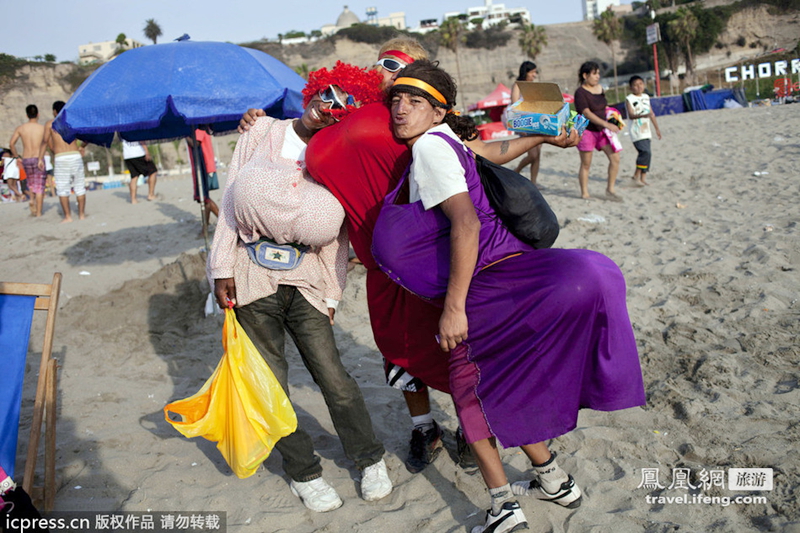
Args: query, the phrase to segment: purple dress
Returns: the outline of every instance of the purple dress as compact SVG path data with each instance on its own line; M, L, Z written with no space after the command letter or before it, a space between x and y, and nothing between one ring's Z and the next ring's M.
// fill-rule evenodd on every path
M481 226L479 241L479 263L469 289L466 305L469 328L469 339L450 352L450 384L459 419L468 443L495 436L504 447L531 444L561 436L576 427L579 408L609 411L643 405L646 399L636 344L627 311L625 282L618 265L602 254L588 250L534 249L515 239L497 218L484 194L472 155L462 143L434 132L446 140L458 154ZM449 256L449 222L438 207L425 211L420 203L397 205L389 195L375 227L373 251L381 269L402 286L414 286L417 294L440 302L447 283ZM408 180L407 173L397 190ZM497 255L507 258L496 262Z

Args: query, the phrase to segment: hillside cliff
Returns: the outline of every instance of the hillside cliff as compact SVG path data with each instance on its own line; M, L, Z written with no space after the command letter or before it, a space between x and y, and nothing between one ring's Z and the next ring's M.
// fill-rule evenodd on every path
M746 58L751 58L768 49L783 47L793 50L800 35L800 14L772 15L765 5L738 12L729 21L726 31L720 36L719 44L708 53L696 58L697 70L710 70L709 81L717 81L716 69ZM70 64L39 64L20 67L13 79L0 80L0 146L6 146L14 128L26 120L24 109L30 103L38 104L42 123L50 118L52 101L69 99L78 67ZM564 92L573 92L577 84L576 73L580 64L588 59L611 65L611 50L594 38L589 21L546 26L549 44L536 59L541 74L540 81L558 82ZM462 48L459 53L462 79L458 81L461 104L473 103L487 94L500 82L510 86L515 78L520 62L526 59L518 46L516 33L505 46L490 50ZM332 66L337 59L363 66L373 64L379 46L338 39L335 43L325 41L309 45L280 46L275 43L254 44L294 68L304 65L309 69ZM456 76L456 54L440 46L432 55L447 70ZM219 159L226 160L231 155L227 142L219 142ZM172 144L164 143L166 159L176 160ZM618 64L625 60L627 50L623 47L617 53Z

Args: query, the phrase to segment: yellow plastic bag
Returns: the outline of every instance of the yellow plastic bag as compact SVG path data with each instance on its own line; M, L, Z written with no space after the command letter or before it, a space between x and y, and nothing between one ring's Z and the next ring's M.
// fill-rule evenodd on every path
M291 403L274 375L238 322L232 309L227 309L223 331L223 342L224 354L213 374L199 391L191 397L173 402L164 407L165 419L185 436L190 438L200 436L217 443L217 447L235 474L240 478L250 477L268 456L279 439L294 432L297 426L297 419ZM180 415L182 421L170 420L169 412Z

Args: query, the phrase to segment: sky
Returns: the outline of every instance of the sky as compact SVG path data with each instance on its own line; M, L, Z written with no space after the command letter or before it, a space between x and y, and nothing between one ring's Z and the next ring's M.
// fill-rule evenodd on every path
M292 30L309 32L326 24L334 24L346 4L363 22L367 7L377 7L379 17L402 11L406 16L406 25L416 27L421 19L437 18L441 23L443 13L453 11L463 12L469 7L485 5L483 0L346 0L339 2L312 0L194 0L190 2L179 2L175 0L0 0L4 12L8 15L0 33L0 52L27 59L54 53L58 61L77 61L79 46L91 42L114 41L120 32L144 44L152 44L142 35L146 19L154 18L164 32L159 42L167 42L187 33L196 41L225 41L240 43L266 38L273 39ZM507 8L528 7L535 25L580 21L582 17L581 0L494 0L494 4L504 3Z

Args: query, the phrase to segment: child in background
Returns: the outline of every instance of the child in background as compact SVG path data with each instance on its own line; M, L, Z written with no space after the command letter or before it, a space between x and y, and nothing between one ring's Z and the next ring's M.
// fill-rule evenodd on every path
M630 135L634 145L638 152L635 175L631 178L640 186L649 184L645 179L650 167L651 157L651 141L652 135L650 126L651 122L660 141L662 137L656 118L651 108L649 95L644 92L644 80L639 76L630 77L629 85L632 92L626 98L626 105L628 117L631 121L630 130Z
M20 188L19 183L20 174L19 173L18 160L13 157L11 151L6 148L2 148L0 154L2 161L2 179L6 184L11 194L8 201L18 202L23 201L24 197Z
M46 174L46 178L45 191L47 196L54 197L56 196L55 186L54 179L54 167L53 167L50 155L44 155L44 162Z

